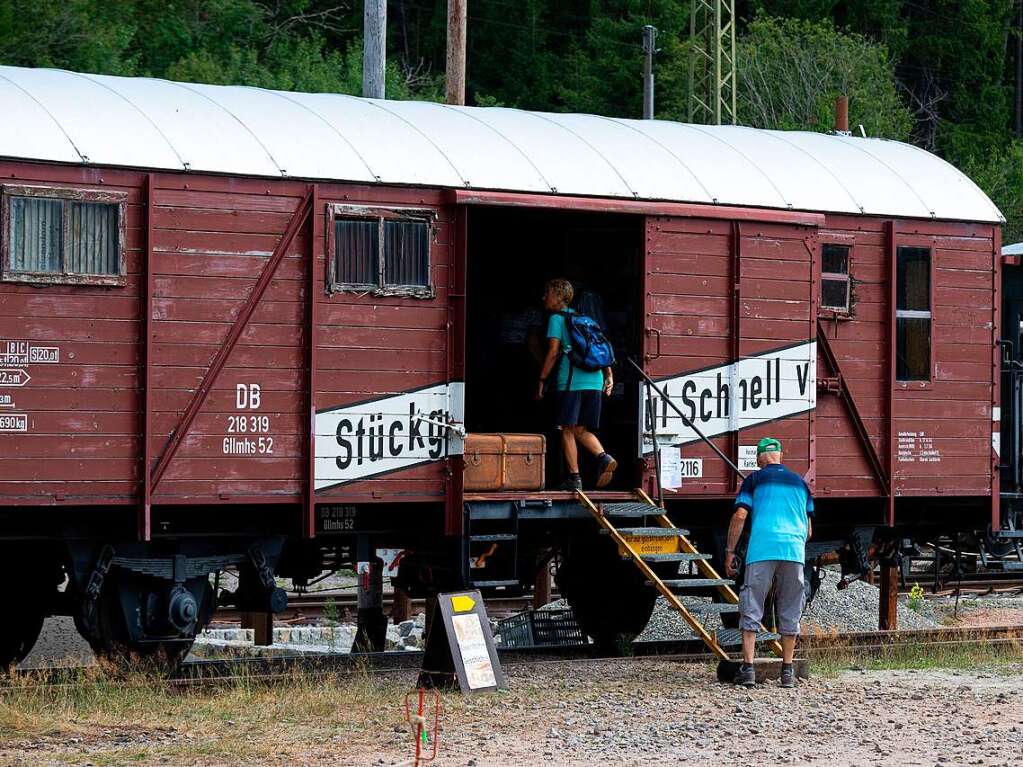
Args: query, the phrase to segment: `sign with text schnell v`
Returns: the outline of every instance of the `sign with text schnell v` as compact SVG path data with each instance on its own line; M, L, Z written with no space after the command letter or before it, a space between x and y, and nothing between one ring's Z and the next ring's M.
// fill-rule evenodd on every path
M816 341L809 341L744 358L734 363L686 373L656 382L674 403L708 438L813 410L816 404ZM655 394L653 404L654 428L660 445L682 445L698 441L699 437L671 407ZM640 422L645 424L643 453L652 452L651 425L648 419L645 387L640 388Z

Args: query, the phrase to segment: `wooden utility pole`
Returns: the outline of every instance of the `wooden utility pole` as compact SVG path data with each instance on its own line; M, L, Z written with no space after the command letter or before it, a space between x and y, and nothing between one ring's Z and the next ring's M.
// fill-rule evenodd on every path
M385 99L386 34L386 0L364 0L364 48L363 71L363 96L369 98Z
M467 0L448 0L447 52L446 69L446 100L448 104L465 105L466 74Z

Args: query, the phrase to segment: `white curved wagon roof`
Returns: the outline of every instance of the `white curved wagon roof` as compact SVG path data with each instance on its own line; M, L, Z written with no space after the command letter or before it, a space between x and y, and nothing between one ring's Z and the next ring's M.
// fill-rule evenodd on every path
M455 107L444 104L363 99L345 95L280 92L248 87L177 83L163 80L80 74L61 70L0 67L0 157L54 162L252 176L279 177L747 206L768 208L992 222L1004 220L997 208L967 176L934 155L905 143L813 133L772 131L733 126L706 126L494 108Z

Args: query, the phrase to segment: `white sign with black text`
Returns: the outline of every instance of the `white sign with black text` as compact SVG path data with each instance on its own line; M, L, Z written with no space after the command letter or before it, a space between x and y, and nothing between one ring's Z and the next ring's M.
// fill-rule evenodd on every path
M741 471L746 472L756 471L759 467L757 461L757 445L740 445L738 451L738 467Z
M714 437L812 410L816 405L816 341L810 341L741 359L733 363L684 374L656 382L673 404L707 437ZM699 441L700 437L659 395L653 395L653 426L659 444L683 445ZM644 424L643 454L652 453L651 423L648 418L645 387L640 387L640 423Z
M320 490L353 481L401 470L463 453L463 440L456 430L443 425L461 426L464 419L464 383L453 382L344 406L318 411L316 417L315 489Z
M677 489L683 486L683 480L703 478L703 458L688 458L683 456L679 447L675 446L660 447L660 485L662 489Z
M660 486L664 489L674 489L682 486L682 460L680 448L673 446L659 448L660 474Z

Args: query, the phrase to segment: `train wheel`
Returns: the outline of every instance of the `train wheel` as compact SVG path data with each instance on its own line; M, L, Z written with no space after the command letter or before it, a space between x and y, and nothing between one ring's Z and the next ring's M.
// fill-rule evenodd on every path
M91 620L79 619L75 622L97 656L118 666L147 666L161 672L172 672L187 655L197 635L211 619L213 606L213 591L207 579L197 579L189 584L188 593L192 595L194 606L189 602L183 615L177 615L180 625L175 627L167 617L175 612L174 594L181 592L170 590L167 584L131 574L110 573L98 597Z
M629 643L644 630L651 617L658 593L645 583L645 578L632 563L621 559L613 542L603 539L576 541L566 553L556 575L558 589L571 606L582 631L591 638L602 651L623 654L627 652Z

